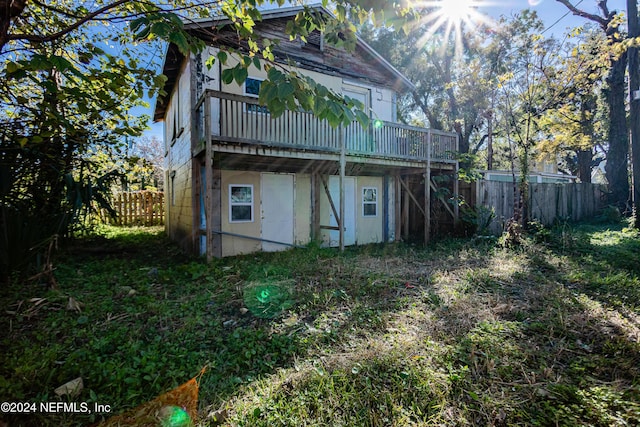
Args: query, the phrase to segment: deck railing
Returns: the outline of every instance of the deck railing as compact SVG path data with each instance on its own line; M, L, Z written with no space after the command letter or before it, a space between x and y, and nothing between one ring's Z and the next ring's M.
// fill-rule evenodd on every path
M207 90L196 105L196 112L197 133L199 141L205 141L205 124L208 119L213 139L222 142L255 144L276 147L332 152L340 152L343 137L347 155L359 155L408 160L453 162L458 148L457 134L377 120L372 120L368 128L364 128L357 123L336 129L331 127L326 120L321 120L309 112L287 110L278 118L272 118L265 106L259 105L258 99L215 91ZM210 111L208 118L205 109Z

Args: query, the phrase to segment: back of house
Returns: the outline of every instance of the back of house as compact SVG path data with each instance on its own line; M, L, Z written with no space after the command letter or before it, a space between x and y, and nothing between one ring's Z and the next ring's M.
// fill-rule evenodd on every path
M316 240L325 245L338 246L393 241L417 232L427 237L430 232L429 205L433 174L455 175L458 167L453 155L457 148L457 134L397 124L397 94L413 88L412 84L360 38L353 53L326 43L324 34L316 30L303 42L285 35L285 25L303 8L290 7L265 11L254 29L257 34L279 42L273 46L274 61L271 65L306 76L334 92L360 101L372 124L366 128L357 123L336 129L306 111L290 110L276 118L257 100L261 85L267 77L266 62L250 66L248 76L242 85L222 82L224 70L235 66L247 48L232 28L216 20L191 25L190 30L208 44L200 54L184 57L173 44L168 47L163 73L168 77L165 90L169 95L156 103L154 118L165 123L166 224L169 235L186 250L212 258L262 251L282 250ZM211 57L228 48L235 50L224 64L217 60L209 67ZM317 6L318 13L329 13Z

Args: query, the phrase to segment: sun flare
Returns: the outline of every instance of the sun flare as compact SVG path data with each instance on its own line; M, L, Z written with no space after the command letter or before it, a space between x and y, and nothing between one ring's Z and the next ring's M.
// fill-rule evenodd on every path
M458 21L467 21L476 11L476 0L441 0L437 6L440 9L436 12L440 14L448 20L453 22Z
M479 11L479 7L490 5L490 0L427 0L414 3L415 7L423 11L423 16L419 22L428 29L419 42L426 43L428 39L434 37L436 33L441 32L444 34L444 40L448 41L453 37L455 44L456 52L460 53L462 49L462 41L463 31L468 32L476 31L480 27L489 27L493 25L493 21L491 18Z

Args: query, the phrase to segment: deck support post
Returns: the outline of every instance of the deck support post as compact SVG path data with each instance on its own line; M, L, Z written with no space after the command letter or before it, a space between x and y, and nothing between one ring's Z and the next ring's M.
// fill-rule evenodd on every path
M345 188L346 158L345 135L345 129L341 127L340 138L340 176L339 183L340 187L339 204L340 202L339 211L340 218L338 222L339 229L339 242L340 252L344 251L345 243L344 245L345 229L344 225L345 211Z
M410 197L408 193L404 188L408 186L404 182L404 178L400 177L402 187L403 187L404 196L402 200L402 235L405 242L408 241L410 232L409 221L410 223L410 214L409 210L410 204Z
M402 188L401 185L401 175L394 175L394 181L395 189L394 194L395 198L394 203L394 217L395 223L394 238L397 243L401 240L402 232L402 220L401 197Z
M321 180L318 172L314 171L311 176L311 192L312 226L312 239L316 241L320 241L321 236L320 221L320 188Z
M429 243L430 239L431 229L431 211L430 207L431 191L431 150L432 146L431 135L431 130L429 129L427 136L427 157L425 174L424 185L425 198L424 203L424 241L425 245Z
M206 252L207 260L211 261L213 257L213 169L213 157L211 135L211 104L207 98L205 98L204 105L204 127L205 149L205 188L203 188L204 194L206 225Z
M460 163L456 162L454 172L454 229L456 228L459 218L459 202L460 198L459 179L459 164Z
M222 258L222 243L223 235L214 231L222 230L222 171L220 167L220 158L212 151L208 154L212 162L212 168L210 169L211 177L210 200L211 198L210 206L211 212L208 223L208 232L212 233L211 248L211 255L209 259L214 258Z

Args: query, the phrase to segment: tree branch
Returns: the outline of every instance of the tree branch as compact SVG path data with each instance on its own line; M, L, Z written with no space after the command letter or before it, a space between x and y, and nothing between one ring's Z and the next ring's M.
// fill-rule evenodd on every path
M29 34L7 34L5 38L1 39L0 46L0 53L6 43L12 40L23 40L35 43L43 43L55 40L73 31L94 18L108 11L128 2L128 0L118 0L92 12L61 30L53 34L45 36Z
M605 31L609 25L610 19L606 2L606 0L599 0L598 5L606 16L606 18L593 14L591 14L579 9L567 0L555 0L562 4L570 10L574 15L582 17L594 22L598 23Z

